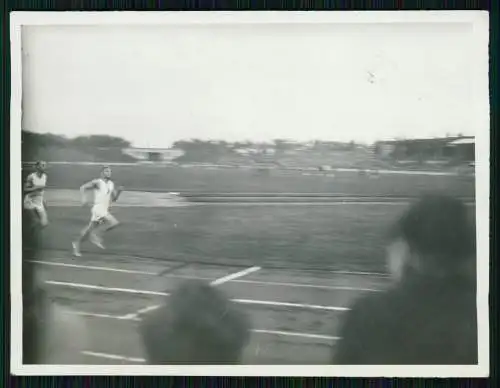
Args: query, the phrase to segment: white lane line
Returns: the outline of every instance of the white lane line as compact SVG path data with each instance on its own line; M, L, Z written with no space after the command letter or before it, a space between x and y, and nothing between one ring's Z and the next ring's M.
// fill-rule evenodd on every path
M144 363L147 361L146 360L142 358L130 357L119 355L106 353L89 351L82 351L81 354L88 356L100 358L102 358L114 360L127 361L137 363Z
M340 337L324 335L305 333L296 332L280 331L273 330L257 329L252 329L251 331L255 333L262 334L268 334L282 336L287 336L300 337L314 339L322 339L332 341L336 341L341 339Z
M107 314L95 313L76 311L70 311L69 314L87 317L98 318L104 318L122 320L132 320L137 321L140 320L134 317L120 316Z
M162 306L160 305L151 305L153 306L148 306L137 311L134 315L139 315L144 314L148 312L153 311Z
M141 274L154 276L158 276L159 272L152 272L133 270L128 270L111 267L93 266L80 265L76 264L72 264L60 262L46 261L32 260L27 262L43 265L56 266L72 268L101 271L120 272L124 273L137 274ZM214 278L206 277L194 276L175 274L166 274L161 277L173 278L186 279L205 280L210 281Z
M344 307L317 305L303 304L286 302L268 301L261 300L243 299L232 299L233 302L242 304L259 305L279 306L284 307L289 307L309 309L319 310L338 311L348 311L351 309Z
M108 287L93 285L78 283L64 282L58 281L48 280L44 282L47 284L66 287L84 289L96 290L114 292L118 292L134 294L152 295L161 296L168 296L170 293L152 291L144 290L140 290L124 288L120 288Z
M214 286L220 285L238 278L240 278L249 274L257 271L261 269L261 267L255 266L244 270L222 277L211 282L211 285Z
M122 315L122 319L141 320L139 317L140 315L156 310L162 306L163 305L151 305L146 307L145 307L133 313L127 314L123 316Z
M303 333L290 332L269 330L255 329L251 331L259 334L268 334L282 336L286 336L299 337L311 339L318 339L330 341L335 341L340 340L340 337L336 337L332 336ZM145 359L137 357L130 357L121 355L99 352L89 351L87 350L80 353L84 355L99 358L110 359L108 360L126 361L136 363L144 363L147 361Z
M375 292L379 292L384 291L380 289L362 288L358 287L338 286L319 285L311 284L303 283L305 284L299 283L275 282L267 281L247 280L241 279L243 280L233 280L228 283L249 284L254 284L274 286L285 287L310 288L318 289L337 290L358 291Z
M43 265L64 267L88 270L105 271L156 276L161 272L153 272L134 270L118 269L120 268L97 266L91 266L49 261L32 260L27 262ZM329 271L330 273L344 275L361 275L381 277L389 277L387 273L371 272L343 271ZM296 283L286 283L246 280L238 280L234 277L223 282L248 283L262 284L295 286ZM175 274L166 274L161 276L164 277L171 278L205 280L210 281L212 278L200 276L195 276ZM329 288L332 286L325 286L305 284L303 285L298 282L297 287L307 286L314 288ZM252 267L245 271L250 271L238 277L248 274L257 270L249 270L254 268L263 269L260 267ZM370 291L370 289L357 288L353 288L353 290ZM230 275L234 276L240 273ZM221 278L220 281L225 278Z
M331 341L341 340L341 337L325 335L308 333L285 331L278 330L256 329L251 329L250 331L257 334L265 334L281 336L286 336L306 338L315 339L321 339ZM139 318L132 319L125 316L121 316L106 314L101 314L85 312L79 312L72 311L66 313L73 315L85 316L99 318L111 319L131 321L143 321Z
M136 274L149 275L154 276L158 273L153 272L134 270L129 270L110 267L96 266L81 265L75 264L64 263L45 261L36 260L32 260L29 262L37 264L51 266L56 266L72 268L88 270L93 270L115 272L121 273Z
M130 317L125 315L125 316L109 314L105 314L89 312L81 311L67 310L69 311L64 311L65 314L72 315L80 316L90 318L115 319L113 320L135 321L141 321L141 319L140 318L136 318Z
M47 280L45 283L50 285L61 286L80 289L101 290L101 291L118 292L134 294L152 295L161 296L169 296L169 293L152 291L120 288L112 288L101 286L77 283L64 282ZM329 306L317 305L303 304L284 302L270 301L246 299L232 299L233 302L243 304L263 305L289 307L320 310L339 311L347 311L350 309L343 307Z
M341 339L340 337L325 335L307 333L295 332L283 331L260 329L252 329L251 332L258 334L264 334L280 336L291 337L295 337L311 339L316 339L330 341L337 341ZM145 359L136 357L131 357L120 355L99 352L87 351L80 352L85 355L99 358L103 358L112 360L127 361L137 363L144 363L147 361Z
M213 286L217 286L226 283L235 279L240 278L246 275L257 271L261 269L261 267L254 266L244 270L231 274L222 277L215 280L210 283ZM136 318L140 315L148 312L153 311L161 307L161 305L152 305L141 309L135 312L124 316L124 317L129 318Z
M387 277L391 276L387 273L375 272L369 272L349 271L345 271L340 270L336 271L328 271L333 274L352 275L363 275L372 276L383 277Z

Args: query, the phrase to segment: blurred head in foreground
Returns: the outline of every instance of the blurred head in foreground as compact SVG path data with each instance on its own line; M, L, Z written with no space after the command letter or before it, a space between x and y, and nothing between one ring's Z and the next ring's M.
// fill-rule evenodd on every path
M408 209L391 229L390 242L387 248L387 263L389 271L395 280L400 280L407 275L421 275L438 278L447 278L465 275L475 275L476 241L474 224L470 219L466 205L458 199L443 195L429 195L423 197Z
M249 328L246 316L238 310L236 305L217 289L201 281L187 281L166 298L165 303L162 307L144 316L140 329L148 358L149 364L234 364L239 363L243 349L249 337Z
M424 196L407 210L394 227L388 250L388 262L391 273L396 280L389 289L368 294L356 301L344 318L338 335L342 338L332 350L332 363L347 365L468 365L477 363L477 303L475 269L476 260L474 228L465 205L457 199L440 195Z

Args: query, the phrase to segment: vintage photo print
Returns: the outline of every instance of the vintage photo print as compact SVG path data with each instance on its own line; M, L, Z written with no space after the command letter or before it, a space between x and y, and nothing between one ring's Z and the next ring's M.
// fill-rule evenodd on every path
M489 212L488 14L484 12L116 12L12 13L11 241L12 373L24 375L214 375L428 377L483 377L489 375Z

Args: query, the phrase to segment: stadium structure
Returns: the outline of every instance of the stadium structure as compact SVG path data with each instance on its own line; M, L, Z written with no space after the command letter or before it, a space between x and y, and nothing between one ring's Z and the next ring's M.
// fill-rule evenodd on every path
M475 160L475 138L470 136L459 136L455 137L436 138L426 139L410 139L400 140L380 141L375 144L375 152L378 157L402 161L418 161L450 163L457 162L455 163L472 162Z
M123 153L132 157L139 161L148 162L170 162L183 155L186 153L180 149L174 149L170 148L166 149L154 148L127 148L122 150Z

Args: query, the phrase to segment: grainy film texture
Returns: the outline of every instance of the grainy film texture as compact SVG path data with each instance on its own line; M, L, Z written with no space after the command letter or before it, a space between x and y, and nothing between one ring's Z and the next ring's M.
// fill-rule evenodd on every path
M26 364L225 364L476 365L478 361L476 291L475 182L475 141L477 134L474 109L476 76L470 26L465 23L343 24L180 25L24 26L23 31L23 118L22 122L23 208L25 221L25 278L36 291L26 292L25 336L36 332L36 347L25 351Z

